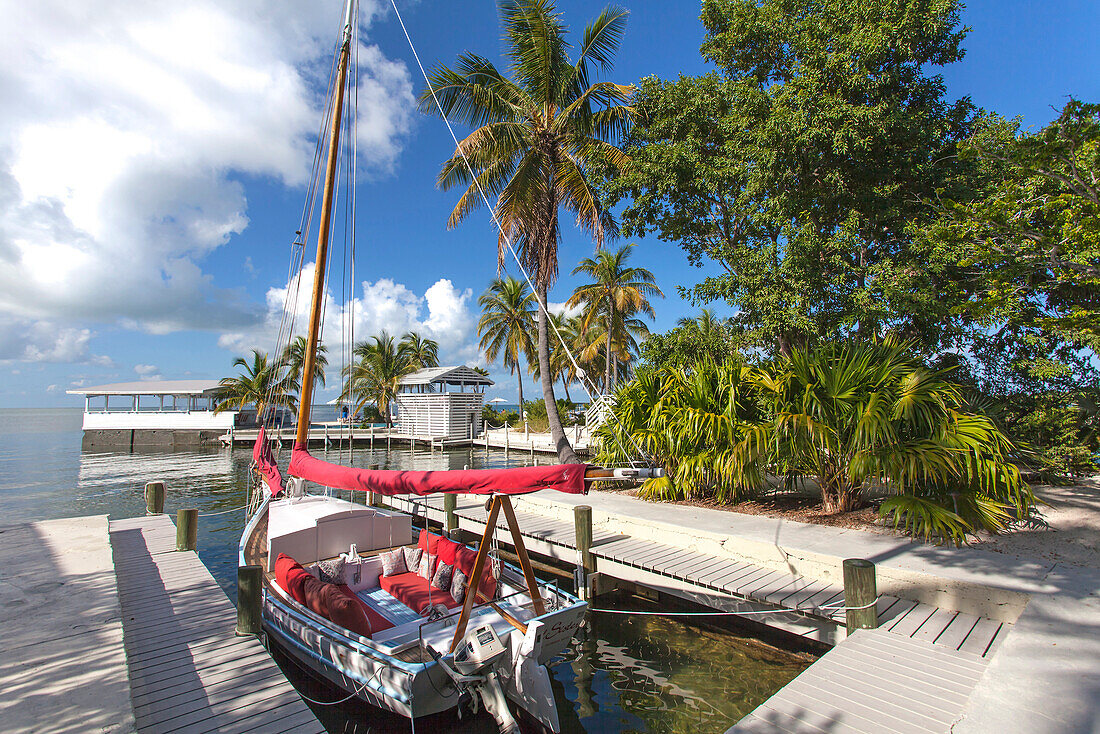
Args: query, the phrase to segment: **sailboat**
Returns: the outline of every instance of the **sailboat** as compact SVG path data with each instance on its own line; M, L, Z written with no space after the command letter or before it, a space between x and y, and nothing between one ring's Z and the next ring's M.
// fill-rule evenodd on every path
M554 733L560 728L546 665L570 643L588 608L582 599L537 579L523 544L510 496L546 490L582 494L592 480L643 476L647 469L598 469L581 464L522 467L497 470L427 471L364 470L337 465L312 456L308 449L311 402L344 115L344 101L357 21L354 0L347 1L326 114L328 131L312 295L294 445L285 482L263 425L252 453L257 482L239 549L239 564L263 568L263 623L267 638L308 669L354 697L409 718L414 730L416 718L455 709L461 715L481 707L493 716L502 732L518 731L509 701ZM475 549L422 529L415 537L410 515L350 501L330 494L333 489L390 496L456 493L488 496L486 531ZM503 563L495 551L497 520L504 513L519 566Z

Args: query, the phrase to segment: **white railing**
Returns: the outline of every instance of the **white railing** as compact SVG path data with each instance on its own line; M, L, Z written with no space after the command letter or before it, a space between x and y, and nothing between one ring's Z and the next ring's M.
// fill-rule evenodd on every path
M585 411L585 426L589 433L593 431L605 422L613 409L615 399L613 394L601 395L591 402Z

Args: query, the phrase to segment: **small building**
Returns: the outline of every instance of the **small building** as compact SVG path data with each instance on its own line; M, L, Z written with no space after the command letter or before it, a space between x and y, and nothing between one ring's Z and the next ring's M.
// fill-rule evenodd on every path
M466 366L425 368L401 378L394 403L396 408L395 427L402 434L432 438L460 439L477 437L479 430L485 387L495 384L489 378Z
M85 402L83 420L83 448L112 448L142 446L191 446L214 442L230 428L241 424L249 417L235 410L214 413L218 380L151 380L108 384L69 390L69 394L83 395Z

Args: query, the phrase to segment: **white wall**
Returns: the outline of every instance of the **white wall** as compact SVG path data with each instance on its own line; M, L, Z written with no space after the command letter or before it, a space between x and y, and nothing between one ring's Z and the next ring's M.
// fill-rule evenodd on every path
M235 411L226 411L218 414L208 411L197 411L192 413L176 412L148 412L134 413L114 412L106 413L100 412L84 413L83 430L177 429L182 430L228 430L233 424Z

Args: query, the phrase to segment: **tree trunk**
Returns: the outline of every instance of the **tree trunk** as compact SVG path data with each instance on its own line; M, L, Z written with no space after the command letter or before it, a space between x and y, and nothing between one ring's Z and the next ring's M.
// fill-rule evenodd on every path
M563 384L566 397L568 402L572 403L571 397L568 388L568 384L569 384L567 376L563 373Z
M823 508L827 514L833 514L853 511L863 506L862 488L859 484L854 486L846 483L821 483Z
M608 311L605 332L605 369L604 392L606 394L611 392L611 329L613 317L613 305L609 295L607 307Z
M517 375L519 393L519 412L522 420L524 409L524 399L522 381L522 368L517 364L514 369Z
M538 311L538 356L543 394L552 441L557 451L559 462L566 464L581 463L567 438L563 429L554 393L552 372L550 366L550 354L548 332L548 317L545 309L540 307ZM546 304L547 290L546 285L538 285L538 298L542 304Z

